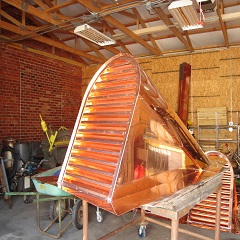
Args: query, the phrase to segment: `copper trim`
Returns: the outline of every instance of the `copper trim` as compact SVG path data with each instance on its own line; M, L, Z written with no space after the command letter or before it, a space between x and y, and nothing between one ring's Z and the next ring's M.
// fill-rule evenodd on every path
M145 204L171 194L185 187L214 174L215 169L221 170L222 165L216 166L211 163L198 144L177 115L164 99L133 57L127 54L119 54L107 61L94 76L89 85L84 96L75 125L60 175L58 179L58 186L64 190L108 211L118 215Z

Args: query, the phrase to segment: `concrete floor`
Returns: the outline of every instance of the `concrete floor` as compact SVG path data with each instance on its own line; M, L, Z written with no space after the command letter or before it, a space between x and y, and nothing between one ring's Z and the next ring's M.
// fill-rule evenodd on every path
M0 199L0 240L47 240L54 239L40 233L37 227L36 214L36 203L32 203L24 204L22 196L12 196L13 207L10 210L7 203L2 199ZM132 212L127 213L121 216L116 216L103 210L101 210L103 216L103 220L100 224L96 219L96 208L89 204L89 217L88 240L95 240L126 224L131 220L137 218L140 214ZM145 240L170 240L170 229L157 225L153 223L149 223L147 226ZM130 227L110 238L112 240L137 240L141 239L137 234L138 225L135 224ZM203 229L186 224L180 224L180 228L186 230L205 236L211 239L214 239L214 231L212 230ZM63 234L60 239L69 240L81 240L83 232L82 230L76 230L71 224ZM49 222L49 202L41 203L41 224L45 227ZM240 240L240 235L226 232L220 232L220 240ZM189 240L196 239L198 238L179 232L179 240ZM53 226L49 232L56 235L57 225ZM67 215L63 222L65 224L67 220L71 221L71 215ZM157 219L164 223L169 224L171 222Z

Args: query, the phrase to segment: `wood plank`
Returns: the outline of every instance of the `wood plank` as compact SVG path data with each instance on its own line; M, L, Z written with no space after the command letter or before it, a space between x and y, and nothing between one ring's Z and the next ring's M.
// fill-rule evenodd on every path
M53 46L71 53L74 54L87 58L95 62L102 63L104 61L94 56L88 54L84 52L70 47L64 44L53 40L46 37L40 36L36 35L38 36L33 36L32 39L34 39L37 41ZM28 31L24 31L20 29L20 28L6 22L0 20L1 29L2 28L17 33L23 36L25 36L33 34L32 32Z
M216 107L212 108L199 108L197 109L198 125L219 125L227 125L227 108L225 107Z
M158 51L144 40L135 34L133 32L120 22L111 16L110 15L102 16L105 20L113 25L124 33L128 35L129 37L133 39L140 44L146 48L151 52L157 55L159 55ZM80 0L77 1L87 8L92 11L95 12L99 11L100 9L95 7L90 1ZM101 14L100 15L101 17Z
M211 177L207 178L202 181L190 186L184 188L169 196L153 202L143 205L143 209L157 215L164 216L164 214L168 212L171 216L177 220L180 216L179 216L179 212L183 211L183 213L180 213L183 216L188 213L188 211L198 203L207 198L210 194L214 192L218 186L221 186L221 180L223 175L223 171Z

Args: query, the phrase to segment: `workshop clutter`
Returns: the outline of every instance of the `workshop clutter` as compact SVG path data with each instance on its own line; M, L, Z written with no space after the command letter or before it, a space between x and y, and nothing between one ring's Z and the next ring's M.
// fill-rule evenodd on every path
M3 159L6 176L10 191L17 191L21 192L26 191L31 191L33 187L32 180L31 182L30 176L37 173L38 169L44 160L44 156L41 147L41 142L19 142L11 137L4 139L1 145L1 158Z
M48 161L44 163L45 168L51 169L62 164L66 153L69 142L71 135L71 131L65 127L63 126L59 127L56 131L51 128L51 125L46 123L43 119L41 115L40 114L41 125L43 132L44 130L45 135L41 143L42 150L44 155L44 159L47 159Z

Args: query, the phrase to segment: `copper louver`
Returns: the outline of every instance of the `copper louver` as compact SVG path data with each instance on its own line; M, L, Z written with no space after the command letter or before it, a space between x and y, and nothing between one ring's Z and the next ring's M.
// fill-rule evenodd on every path
M204 169L209 168L210 162L197 143L176 114L158 92L154 86L133 57L126 54L119 54L109 60L100 68L91 81L86 91L76 122L66 155L58 181L58 186L66 191L108 211L118 215L177 191L200 180Z
M228 159L225 166L225 170L223 174L222 180L221 199L221 206L220 225L220 229L224 231L229 231L231 232L234 228L233 224L234 212L233 208L234 204L233 202L234 196L234 174L232 166ZM198 226L204 228L215 228L216 208L217 199L216 198L216 193L213 193L207 198L198 204L193 207L189 212L187 222L193 225ZM206 153L211 157L215 157L210 155L211 151Z

